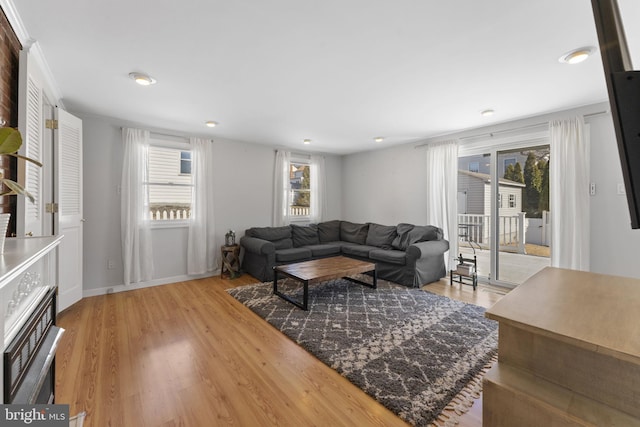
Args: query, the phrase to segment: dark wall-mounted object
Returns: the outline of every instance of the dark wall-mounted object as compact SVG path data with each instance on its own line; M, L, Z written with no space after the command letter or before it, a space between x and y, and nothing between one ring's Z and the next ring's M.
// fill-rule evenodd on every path
M614 124L631 220L631 228L636 229L640 228L640 71L633 71L617 0L592 0L592 6L604 68L612 116Z

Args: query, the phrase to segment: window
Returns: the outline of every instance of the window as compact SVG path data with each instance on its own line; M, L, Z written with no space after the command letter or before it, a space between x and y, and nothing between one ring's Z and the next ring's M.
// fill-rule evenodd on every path
M299 217L308 217L310 213L311 197L311 176L309 163L298 161L291 161L289 169L290 188L289 203L290 215L292 218Z
M477 162L469 162L468 166L468 170L471 172L479 173L479 162L475 161Z
M516 163L516 159L514 158L508 158L504 159L504 169L506 170L509 165L514 165L514 167Z
M501 193L499 193L498 196L498 208L503 208L503 196L502 198L503 194Z
M509 194L509 208L515 208L516 206L516 195L514 194Z
M191 173L191 151L179 148L156 145L150 145L148 153L148 180L149 204L150 220L155 221L171 221L189 219L191 211L193 183Z
M191 152L189 151L181 151L180 154L180 174L186 175L190 175L191 173Z

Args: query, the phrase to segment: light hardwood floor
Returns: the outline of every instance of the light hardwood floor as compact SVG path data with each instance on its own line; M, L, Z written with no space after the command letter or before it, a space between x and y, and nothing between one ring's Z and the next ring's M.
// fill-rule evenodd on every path
M227 294L226 288L257 282L253 277L245 275L235 280L224 280L216 277L83 299L59 315L58 324L66 330L56 356L56 403L70 403L70 414L87 411L85 427L119 426L295 426L405 426L404 422L348 381L316 359ZM470 286L450 285L445 280L422 287L432 292L484 306L491 306L501 295L481 286L474 293ZM481 426L481 406L477 403L461 421L460 427Z

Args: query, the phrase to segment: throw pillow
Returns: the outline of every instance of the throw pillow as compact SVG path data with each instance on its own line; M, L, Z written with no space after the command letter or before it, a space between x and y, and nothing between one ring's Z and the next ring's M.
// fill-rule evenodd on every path
M439 233L439 228L432 226L415 226L408 234L409 245L420 242L426 241L437 240Z
M406 251L409 245L409 232L414 228L414 224L401 223L396 226L397 237L393 240L392 245L393 248L399 250Z

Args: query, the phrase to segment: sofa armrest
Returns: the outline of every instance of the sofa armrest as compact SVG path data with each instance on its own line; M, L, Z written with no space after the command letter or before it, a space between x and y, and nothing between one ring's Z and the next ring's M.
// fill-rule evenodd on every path
M449 241L442 239L422 242L411 245L407 250L407 262L415 264L415 270L413 286L416 287L439 280L446 275L445 258L444 253L449 250ZM420 254L415 259L411 257Z
M240 244L246 251L251 252L257 254L262 254L267 255L275 253L275 247L274 243L267 240L257 238L253 237L243 236L240 240Z
M420 258L424 258L434 256L442 256L445 252L449 250L449 242L443 239L441 240L434 240L415 243L409 246L406 252L408 259L415 260Z

